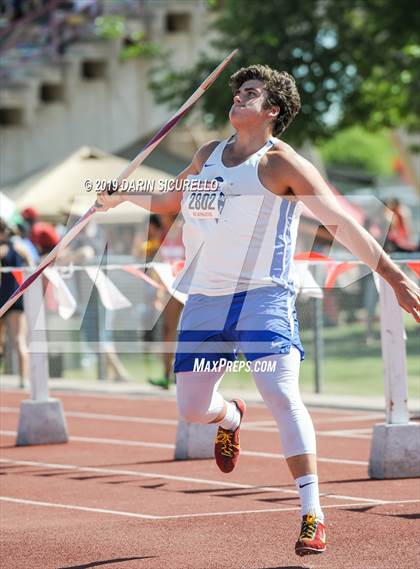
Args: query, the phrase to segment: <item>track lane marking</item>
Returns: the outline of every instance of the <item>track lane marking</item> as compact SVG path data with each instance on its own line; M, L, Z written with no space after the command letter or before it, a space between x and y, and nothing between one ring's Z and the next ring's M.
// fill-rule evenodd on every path
M175 396L167 395L163 393L158 395L154 393L145 392L137 393L110 393L86 391L87 390L57 389L51 386L51 392L53 396L68 398L74 397L77 398L86 398L84 397L103 399L107 400L112 399L117 399L130 401L139 400L162 402L176 404ZM354 415L358 412L361 414L371 414L376 413L384 417L384 413L367 409L366 410L344 409L338 408L331 405L331 407L319 407L313 406L309 402L305 405L313 409L316 414L337 414L333 417L328 418L333 421L335 417L339 422L343 420L343 417L352 416L358 416L362 417L362 415ZM15 389L1 385L1 376L0 378L0 392L10 394L22 395L22 389ZM260 409L265 408L263 400L248 404L248 407ZM24 391L25 395L29 395L29 391Z
M171 443L155 443L147 441L117 439L90 437L70 436L68 440L76 442L99 444L106 444L120 446L132 446L152 448L175 449L175 445ZM318 456L316 461L320 462L361 466L367 466L369 462L347 459L338 459ZM258 451L241 450L241 455L260 458L281 459L285 459L284 454ZM14 431L0 430L0 435L7 436L11 436L15 437L18 434Z
M65 416L78 418L82 418L96 420L104 420L124 422L131 422L164 425L178 425L178 419L161 419L140 417L108 414L93 413L83 412L65 411ZM20 409L17 407L0 407L0 412L19 413Z
M357 422L374 419L384 419L384 413L372 413L364 415L338 416L317 419L317 422L322 423L329 423ZM245 422L252 427L276 427L275 421L271 419L265 420L249 421ZM21 408L12 406L1 406L0 411L9 412L19 412ZM98 414L85 412L84 415L89 416L96 417ZM160 421L160 419L148 418L144 418L144 420L156 421ZM116 417L121 417L120 415L110 414L105 414L105 416ZM159 399L151 399L147 398L148 402L152 400L159 402ZM314 413L318 413L322 409L314 409ZM76 411L66 411L66 413L80 413ZM130 418L136 419L138 417L133 416L127 416ZM321 411L331 413L330 411L323 409ZM178 421L174 419L170 421ZM126 418L128 417L126 416L121 416Z
M87 467L68 464L50 463L46 463L35 461L29 461L0 458L0 463L7 464L25 466L33 466L57 470L64 470L76 472L88 472L106 474L114 474L117 476L128 476L144 478L156 478L164 480L168 480L184 482L209 486L218 486L229 489L256 489L262 492L273 493L281 493L292 494L297 497L299 494L297 490L275 487L270 487L253 484L247 484L189 477L149 472L132 470L123 470L100 467ZM320 496L335 500L347 500L351 501L362 502L366 504L384 502L381 500L344 495L325 493L321 492ZM20 474L16 472L12 474Z
M179 419L160 419L140 417L116 415L112 414L100 414L84 412L65 411L65 416L90 420L97 420L114 421L128 423L128 422L145 424L168 425L178 426ZM351 434L354 430L348 430L349 434L341 435L340 432L346 432L346 430L340 431L328 431L316 430L317 436L336 437L344 436L347 438L362 439L368 439L368 436L361 436L357 434ZM258 427L255 423L260 423L255 421L253 425L245 422L241 428L243 431L264 432L270 432L277 433L279 428L262 425ZM17 407L0 407L0 412L18 414L21 410ZM265 421L263 423L265 424L270 423Z
M99 513L158 521L176 519L184 519L202 517L231 516L235 515L290 512L291 511L299 511L301 507L272 508L253 510L244 510L220 512L209 512L185 514L165 515L153 515L115 510L50 502L39 501L23 499L7 496L0 496L0 501L25 505L82 511L92 513ZM409 503L418 503L420 500L407 500L403 501L378 501L371 506L398 505ZM349 504L336 504L323 506L323 509L343 508L350 507L365 507L366 503L353 503Z
M105 438L89 437L73 436L69 436L69 440L72 441L86 443L102 444L106 444L120 446L128 446L145 447L152 448L171 449L175 449L175 445L171 443L156 443L145 441L129 440L119 439ZM11 436L15 437L17 435L17 431L10 431L0 430L0 435L7 436Z
M97 513L103 513L121 516L125 516L146 519L159 519L159 516L130 512L98 508L89 507L65 504L59 503L38 501L16 498L8 496L0 496L0 500L4 502L10 502L29 505L48 507L55 508L76 510Z
M273 508L262 510L246 510L238 511L216 512L189 514L183 514L163 516L159 519L179 519L186 518L207 517L229 515L237 515L248 514L280 512L300 511L300 506L295 507L278 508L278 509ZM357 507L366 507L366 503L353 503L355 502L347 504L337 504L323 505L321 509L334 509L350 507L354 508ZM398 505L408 503L420 503L420 500L408 500L404 501L379 501L376 503L372 503L372 507L388 505Z

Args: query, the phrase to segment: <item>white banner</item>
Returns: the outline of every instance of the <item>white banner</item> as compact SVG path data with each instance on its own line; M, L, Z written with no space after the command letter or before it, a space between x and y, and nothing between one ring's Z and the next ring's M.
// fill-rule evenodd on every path
M132 304L118 289L106 275L97 267L86 267L85 271L96 287L102 302L106 309L111 310L116 310L130 307Z
M56 269L51 267L45 269L44 274L49 281L53 286L54 297L58 305L58 312L61 317L66 320L70 319L73 315L76 309L77 305L76 301L60 274Z
M171 295L184 305L187 299L187 295L178 291L172 287L175 280L175 275L173 274L172 267L169 263L153 263L153 268L156 272L161 280L163 284L167 289Z

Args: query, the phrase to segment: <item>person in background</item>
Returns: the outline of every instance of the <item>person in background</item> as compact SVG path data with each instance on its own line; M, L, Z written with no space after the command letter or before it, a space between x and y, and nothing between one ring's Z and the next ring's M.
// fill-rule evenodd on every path
M160 214L161 232L161 242L157 256L157 260L171 264L174 272L178 263L183 262L185 256L185 252L182 240L182 224L179 220L177 215L171 214ZM178 323L183 306L183 304L163 288L158 291L158 307L162 311L163 325L163 341L166 345L176 341ZM166 348L162 355L164 368L164 378L150 379L148 383L165 389L169 389L173 376L173 362L174 354Z
M151 261L159 249L162 237L162 225L159 216L152 214L150 216L146 241L143 233L138 233L134 238L131 252L133 256L147 263Z
M26 326L22 296L5 315L0 318L0 358L4 359L4 350L6 343L6 331L10 334L11 345L13 352L18 354L18 365L20 381L20 387L23 388L28 369L28 363L26 341ZM0 217L0 269L14 268L18 269L30 263L30 258L22 244L14 243L11 238L12 234L11 230L4 221ZM0 307L6 302L19 286L15 275L12 271L0 271Z
M21 212L22 219L23 218L29 226L29 239L36 247L40 256L47 254L59 243L59 236L54 226L50 223L41 221L38 211L34 208L28 207Z
M16 223L16 235L13 239L14 242L19 242L26 250L29 257L31 261L30 265L35 265L39 264L40 258L38 250L29 237L29 225L22 219Z
M149 218L149 222L146 235L144 230L140 231L135 235L132 246L131 254L136 262L141 266L139 268L144 269L144 263L148 263L152 261L159 248L161 241L162 228L159 216L152 214ZM146 342L151 342L155 341L158 331L155 325L156 318L157 302L157 296L156 289L146 283L141 290L141 301L138 306L140 312L139 317L142 323L142 340ZM159 278L154 273L153 278Z
M389 241L393 242L395 251L408 252L416 250L416 246L412 240L411 215L410 209L401 203L399 199L393 198L386 204L390 211L389 214L391 218L391 224L388 236Z

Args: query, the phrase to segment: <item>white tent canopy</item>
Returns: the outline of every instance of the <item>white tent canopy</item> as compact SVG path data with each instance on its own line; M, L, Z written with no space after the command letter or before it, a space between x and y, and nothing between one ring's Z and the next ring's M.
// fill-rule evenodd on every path
M17 210L15 203L7 196L4 193L0 192L0 217L7 223L11 223L15 214Z
M95 202L96 184L117 178L129 163L127 160L91 147L83 147L63 161L26 180L13 188L13 197L19 210L29 207L34 207L39 213L42 219L57 221L63 218L63 214L82 215ZM97 213L94 220L99 223L139 223L148 215L147 211L127 202L103 214ZM130 180L153 180L157 189L158 180L164 180L172 178L168 173L142 165L130 176ZM93 185L93 189L89 193L85 187L86 180L91 181Z

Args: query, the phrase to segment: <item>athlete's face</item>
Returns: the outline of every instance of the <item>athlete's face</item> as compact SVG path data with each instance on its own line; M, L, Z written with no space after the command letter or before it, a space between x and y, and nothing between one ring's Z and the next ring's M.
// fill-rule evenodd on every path
M234 93L233 102L229 115L230 120L233 127L240 126L259 124L266 121L271 122L279 111L278 107L265 108L267 93L263 83L258 80L248 80L242 84L238 90Z

